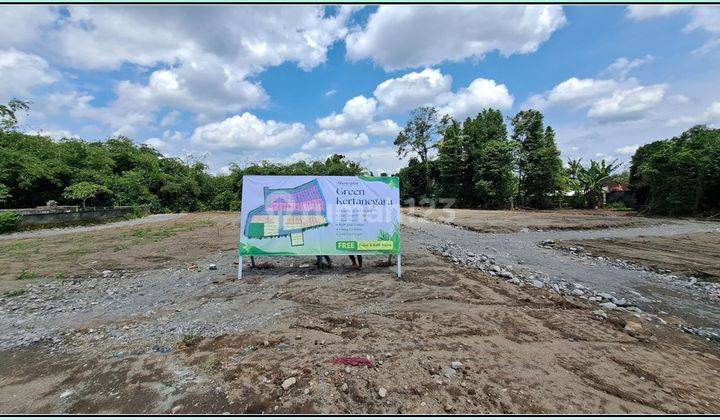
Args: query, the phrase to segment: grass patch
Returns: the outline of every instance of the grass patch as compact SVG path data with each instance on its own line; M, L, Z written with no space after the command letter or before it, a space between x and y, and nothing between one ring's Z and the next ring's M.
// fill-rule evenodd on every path
M22 295L26 293L26 290L24 289L17 289L3 293L3 297L7 298L16 297Z
M23 270L19 275L18 274L17 280L25 280L34 279L38 277L38 274L33 272Z
M218 372L221 366L221 362L218 359L210 358L201 363L200 368L202 369L209 374L214 374Z
M187 333L183 335L178 343L178 347L184 347L189 348L194 346L202 340L203 336L198 333Z
M158 242L184 232L188 232L198 228L210 226L214 224L210 219L204 218L198 218L192 223L176 223L170 226L158 227L135 228L130 232L130 236L134 238L138 238L144 241Z

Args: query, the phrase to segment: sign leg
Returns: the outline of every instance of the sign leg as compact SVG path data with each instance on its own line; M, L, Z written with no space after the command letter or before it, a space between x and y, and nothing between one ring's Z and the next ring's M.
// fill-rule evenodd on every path
M239 255L238 268L238 280L240 280L242 279L242 275L243 259L241 255Z
M397 261L397 277L400 278L402 274L401 265L401 254L398 254L396 259Z

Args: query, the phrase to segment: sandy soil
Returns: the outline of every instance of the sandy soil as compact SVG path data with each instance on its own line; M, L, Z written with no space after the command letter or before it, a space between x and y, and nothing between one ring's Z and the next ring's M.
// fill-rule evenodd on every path
M92 289L80 282L71 292L78 300L87 295L99 303L92 309L79 306L62 324L55 321L56 339L0 351L0 412L65 413L432 413L711 413L720 411L720 352L717 345L625 312L612 312L604 321L592 315L597 306L530 287L521 288L472 269L460 267L427 252L419 231L407 225L404 229L404 276L398 280L390 267L381 267L382 258L367 258L363 272L352 271L345 260L335 257L333 268L318 272L308 265L312 258L263 258L272 268L248 270L242 282L233 281L235 251L218 251L194 261L201 269L214 262L219 270L188 270L182 260L164 260L157 267L126 278L98 279ZM38 327L38 323L52 323L37 310L24 308L22 317L3 325L3 329ZM180 232L167 246L203 249L209 238ZM339 356L369 356L374 367L346 367L328 362ZM175 319L209 322L216 329L176 328ZM196 343L182 344L182 337L191 332L204 337ZM54 289L46 298L62 301L62 291ZM292 376L296 383L284 391L280 384ZM16 314L1 306L0 318ZM14 303L27 304L24 295L12 298ZM453 360L463 363L460 370L449 368ZM99 265L115 260L106 253ZM103 292L115 282L113 294Z
M402 209L405 214L424 218L463 227L475 231L487 233L512 233L519 232L524 229L535 230L577 230L604 229L618 227L636 227L668 222L668 220L637 217L629 212L620 212L604 210L571 210L529 211L519 210L513 211L493 210L457 209L435 209L414 207Z
M141 219L96 226L92 229L88 226L40 231L25 232L33 236L0 240L0 266L4 267L0 272L0 293L20 288L28 284L44 282L46 278L66 278L97 274L104 270L137 272L177 264L189 264L216 251L228 251L236 249L239 238L238 229L238 217L236 213L209 212L183 215L167 220L156 222Z
M706 232L702 233L664 236L642 236L634 238L610 238L569 241L561 241L556 245L565 248L582 246L588 252L594 255L619 259L657 269L669 270L674 273L687 276L694 276L707 281L720 281L720 232Z

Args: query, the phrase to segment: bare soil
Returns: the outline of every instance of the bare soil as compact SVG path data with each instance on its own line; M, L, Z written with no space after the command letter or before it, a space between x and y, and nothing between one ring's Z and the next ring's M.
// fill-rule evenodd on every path
M638 217L632 212L622 212L606 210L558 210L538 211L516 210L512 211L500 210L450 209L412 207L402 209L405 214L462 227L471 230L486 233L516 233L524 229L533 230L583 230L646 226L669 221L666 219L661 219Z
M720 232L705 232L700 233L664 236L641 236L633 238L608 238L584 240L562 241L556 245L567 248L581 246L588 252L594 255L618 259L657 269L669 270L674 273L687 276L694 276L707 281L720 282Z
M50 230L44 236L40 231L30 232L34 237L0 240L0 293L18 289L30 283L39 283L48 278L70 278L80 276L96 275L103 270L137 272L177 264L189 264L216 251L228 251L236 249L239 238L239 218L236 213L206 212L185 215L173 220L143 224L132 221L127 225L121 222L113 227L103 226L93 231L85 227L63 230Z
M144 227L160 239L136 243L124 230L103 233L104 242L128 244L114 253L108 245L93 255L99 268L114 264L134 270L142 282L98 301L102 316L79 309L76 323L69 323L57 343L46 342L0 351L0 413L380 413L717 413L720 409L720 348L715 344L624 312L611 312L603 321L592 314L598 307L542 289L516 286L472 269L460 267L428 252L418 229L403 226L403 278L396 279L393 267L382 267L383 259L367 257L363 271L350 270L348 261L334 256L333 268L318 271L308 265L314 258L263 258L264 269L246 269L244 280L234 282L236 230L233 213L191 215L186 219ZM187 317L222 324L227 320L252 319L254 327L228 329L219 335L197 330L204 338L188 346L181 342L188 330L176 330L173 342L142 343L131 334L151 341L156 327L165 321ZM172 295L172 305L155 303L156 315L136 316L125 307L133 299L153 295ZM339 356L367 356L374 367L347 367L328 362ZM99 232L86 232L73 239L83 243L99 239ZM87 339L100 330L121 332L95 341ZM189 262L205 268L211 260L219 270L187 270ZM74 297L89 293L80 282L72 291ZM286 391L280 385L291 376L297 381ZM116 295L123 295L122 312L116 307ZM454 360L464 364L459 371L449 368ZM109 279L121 286L132 279ZM151 255L164 255L166 259L146 260ZM380 387L388 391L384 398L378 394ZM15 328L34 328L32 322ZM53 253L44 259L64 258ZM24 303L25 295L12 298Z

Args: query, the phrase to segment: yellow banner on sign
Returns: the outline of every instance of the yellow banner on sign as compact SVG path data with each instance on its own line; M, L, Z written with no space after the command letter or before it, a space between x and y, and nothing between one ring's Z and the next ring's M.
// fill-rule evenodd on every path
M357 241L358 251L384 251L393 250L393 241L379 240L373 241L365 240Z

